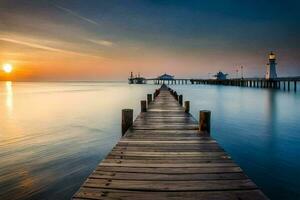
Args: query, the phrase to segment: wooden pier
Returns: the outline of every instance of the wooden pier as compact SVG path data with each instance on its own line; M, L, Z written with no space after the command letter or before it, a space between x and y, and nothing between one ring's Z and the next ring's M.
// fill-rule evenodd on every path
M129 83L132 84L147 84L151 80L154 84L161 85L159 84L174 85L180 84L184 85L193 84L191 85L197 84L216 85L235 86L242 87L263 88L267 88L280 90L287 91L292 91L297 92L297 85L298 85L300 81L300 77L298 76L296 77L283 77L274 79L256 78L249 78L227 79L223 80L213 79L187 79L189 78L175 79L169 80L157 79L135 78L129 79Z
M277 90L289 91L294 90L292 91L297 92L297 85L300 81L300 77L283 77L279 78L272 79L258 78L253 78L233 79L218 80L216 79L192 79L190 80L191 84L200 84L215 85L236 86L243 87L262 88L279 89Z
M189 102L184 102L185 107L182 107L182 97L172 90L163 85L160 90L156 90L154 94L154 101L149 94L147 98L147 105L144 100L140 103L142 111L132 124L132 109L123 110L122 128L124 135L109 154L89 177L73 197L74 200L109 199L131 199L154 200L171 199L236 200L263 200L268 199L248 177L244 174L242 170L218 144L215 140L210 137L210 112L202 111L200 115L200 126L189 112Z

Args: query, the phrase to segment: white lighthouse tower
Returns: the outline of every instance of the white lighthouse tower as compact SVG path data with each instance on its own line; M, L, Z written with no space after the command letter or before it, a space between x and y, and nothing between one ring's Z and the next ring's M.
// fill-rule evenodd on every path
M272 52L270 52L269 57L269 62L266 67L266 74L265 78L268 79L272 79L277 78L276 67L276 55Z

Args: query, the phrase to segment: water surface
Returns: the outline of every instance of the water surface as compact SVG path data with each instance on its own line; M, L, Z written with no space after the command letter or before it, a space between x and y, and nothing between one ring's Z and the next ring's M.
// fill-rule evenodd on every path
M133 108L135 117L139 111L140 100L145 99L147 93L152 93L157 86L153 85L129 85L125 83L103 82L59 82L55 83L5 82L0 82L0 199L69 199L86 178L120 138L121 108ZM187 99L191 101L191 112L198 119L198 110L207 109L212 110L212 135L254 181L272 199L299 199L300 160L296 158L300 157L300 93L277 91L265 89L199 85L176 85L172 86Z

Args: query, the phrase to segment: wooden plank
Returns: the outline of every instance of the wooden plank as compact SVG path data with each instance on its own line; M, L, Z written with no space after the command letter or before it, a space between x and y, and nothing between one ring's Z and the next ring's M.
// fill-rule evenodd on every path
M142 147L140 148L147 147L151 147L171 148L177 148L175 147L182 148L197 148L195 147L204 148L210 148L217 147L221 148L218 144L214 142L215 143L195 143L197 144L191 143L181 143L177 144L167 143L119 143L115 146L118 147Z
M204 140L202 141L198 140L197 142L197 137L192 137L194 138L188 137L183 137L179 138L173 137L162 137L161 142L166 143L166 142L173 143L173 141L175 145L176 141L178 143L185 143L183 142L189 143L187 142L194 143L212 143L215 141L209 140ZM148 142L157 141L158 143L159 139L160 138L143 138L142 140L139 138L127 138L129 139L125 139L122 141L132 142L137 141L135 142L148 141Z
M166 133L171 134L184 133L188 133L198 135L200 136L198 130L136 130L130 129L127 131L127 135L129 133L135 134L139 134L141 133L148 134L152 133L155 134L164 134ZM204 138L210 138L208 137L201 137Z
M147 163L121 163L123 162L117 163L109 163L104 161L100 163L100 166L120 167L133 167L137 168L139 167L158 168L184 168L191 167L189 168L198 167L218 167L229 166L231 167L238 166L234 163L226 163L228 162L220 163L175 163L166 164L154 163L149 164Z
M143 191L121 190L102 189L92 188L86 188L84 187L79 190L74 199L75 200L85 200L89 199L96 200L119 199L128 200L141 200L139 199L148 200L164 200L168 199L175 200L180 200L184 199L189 200L249 200L263 200L267 199L263 193L259 190L255 189L256 190L229 191L205 191L175 192L149 192Z
M162 124L154 125L148 124L150 125L133 125L133 128L139 130L148 130L157 129L170 130L168 129L173 130L198 130L198 126L196 125L190 124L192 125L178 125L166 124Z
M130 137L129 135L128 139L135 140L142 140L140 139L147 140L159 140L157 139L168 141L181 141L196 140L199 138L197 137L192 137L194 136L188 137L166 137L168 136L164 137L163 136L159 137L153 137L155 136L151 137L143 138L138 136Z
M166 152L154 152L136 151L122 151L112 150L111 153L114 154L131 155L149 156L147 155L155 156L200 156L224 156L228 155L224 152L201 152L197 151L189 152L190 151L183 152L185 151L177 152L170 152L172 151Z
M194 122L152 122L148 120L144 120L142 121L135 121L133 125L133 127L142 126L170 126L174 127L175 126L182 127L191 126L196 127L196 131L198 127L198 124ZM184 130L186 129L179 128L179 130L182 129L180 130ZM177 130L176 128L175 130Z
M241 168L236 165L234 166L219 166L193 167L187 167L167 168L160 168L140 167L139 168L133 167L121 167L103 166L99 165L96 169L96 171L100 171L119 172L140 173L145 173L172 174L189 174L210 173L227 173L242 172Z
M204 139L206 140L200 140L200 138L197 140L180 140L182 141L174 140L142 140L124 139L120 140L118 144L120 145L123 144L154 144L152 143L159 144L205 144L216 143L216 141L214 140Z
M145 164L169 164L173 163L177 164L188 163L225 163L232 163L234 162L230 159L215 158L213 159L187 159L183 160L171 159L164 159L159 160L151 159L133 159L135 160L129 159L112 159L106 158L106 159L101 162L104 163L126 163Z
M110 159L121 159L138 160L142 160L146 159L151 160L161 160L161 162L164 160L176 160L179 162L184 162L184 160L207 160L207 161L211 160L226 159L230 159L230 156L222 156L216 157L210 156L204 157L206 156L201 157L195 156L191 156L187 157L183 156L178 156L174 157L170 156L134 156L114 155L110 154L105 158Z
M224 150L218 146L216 145L209 145L212 143L207 143L209 144L205 146L189 145L178 145L178 147L175 145L154 145L148 144L144 146L140 145L132 144L131 143L128 145L118 145L113 148L113 151L119 151L136 152L141 152L139 151L147 152L210 152L208 151L217 152L224 152Z
M182 181L187 180L185 181L194 180L235 180L248 179L248 178L245 174L240 172L238 173L221 173L215 174L217 173L203 174L162 174L140 173L131 173L125 172L127 173L117 172L96 171L88 178L95 179L100 179L121 180L146 180L167 181Z
M229 190L253 189L257 189L257 187L252 181L248 179L240 180L212 180L202 181L204 180L198 181L147 181L125 180L98 179L88 178L84 185L85 187L98 188L119 189L126 190L149 191L196 191L194 190L203 191Z

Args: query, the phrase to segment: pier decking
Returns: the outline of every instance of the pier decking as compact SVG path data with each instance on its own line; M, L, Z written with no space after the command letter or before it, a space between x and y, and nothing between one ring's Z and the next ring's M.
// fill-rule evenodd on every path
M249 178L244 174L242 170L218 144L216 141L209 136L200 136L198 129L198 123L191 114L185 112L185 110L171 94L167 87L163 86L160 91L158 96L148 105L147 112L141 112L134 122L132 126L120 140L107 157L103 160L92 174L88 178L73 198L74 200L93 199L141 199L145 200L178 199L184 199L227 200L231 199L236 200L263 200L267 198Z

